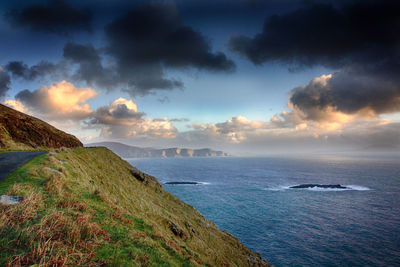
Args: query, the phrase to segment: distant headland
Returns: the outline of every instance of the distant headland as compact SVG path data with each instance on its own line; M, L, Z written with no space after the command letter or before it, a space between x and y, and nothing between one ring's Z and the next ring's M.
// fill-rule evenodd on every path
M151 148L147 148L132 146L117 142L100 142L96 143L92 143L84 145L87 147L96 147L101 146L105 147L109 149L120 156L124 158L163 158L186 157L222 157L229 156L228 154L222 151L216 151L209 148L198 149L180 148L171 148L161 149Z

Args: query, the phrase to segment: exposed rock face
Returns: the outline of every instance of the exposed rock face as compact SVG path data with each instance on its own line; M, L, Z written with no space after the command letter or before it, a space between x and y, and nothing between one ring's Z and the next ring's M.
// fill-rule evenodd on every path
M184 238L185 236L185 234L181 228L172 222L170 221L168 221L168 225L170 229L176 237L177 236L181 238Z
M25 148L50 147L54 148L67 147L82 147L83 145L77 138L60 130L59 130L43 121L0 104L0 143L3 143L2 147L7 149L17 149L19 144L25 145Z
M157 187L161 187L161 185L158 181L157 178L154 177L145 173L144 173L133 167L132 168L130 171L133 176L138 180L141 182L145 183L143 184L148 184L153 185Z
M102 142L98 143L87 144L86 146L102 146L106 147L111 150L115 153L124 158L137 158L160 157L158 158L167 157L167 158L174 157L219 157L228 156L228 154L222 151L215 151L209 148L199 149L175 148L160 149L148 148L144 148L126 145L121 143L115 142Z
M316 187L318 188L333 189L347 189L347 187L343 186L339 185L341 184L330 185L312 184L300 184L302 185L293 186L289 188L298 189L312 188Z

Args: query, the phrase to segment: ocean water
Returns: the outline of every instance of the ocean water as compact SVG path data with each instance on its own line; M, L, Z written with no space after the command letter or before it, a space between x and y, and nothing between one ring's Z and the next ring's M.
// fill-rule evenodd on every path
M378 158L322 157L262 158L179 158L157 159L134 159L128 161L143 171L155 176L163 183L174 181L194 181L203 183L198 185L164 185L164 188L198 209L203 215L217 224L220 229L226 230L233 234L250 249L259 253L271 263L278 266L400 266L400 159ZM292 189L288 187L305 183L340 184L350 188L346 190L336 189Z

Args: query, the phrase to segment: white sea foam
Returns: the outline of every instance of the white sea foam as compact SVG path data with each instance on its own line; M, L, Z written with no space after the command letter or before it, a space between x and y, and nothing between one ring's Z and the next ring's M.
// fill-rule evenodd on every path
M350 190L365 191L372 190L369 188L364 186L354 185L347 185L346 187L350 188Z
M269 187L263 188L263 190L272 191L282 191L286 190L290 188L290 186L271 186L273 187Z

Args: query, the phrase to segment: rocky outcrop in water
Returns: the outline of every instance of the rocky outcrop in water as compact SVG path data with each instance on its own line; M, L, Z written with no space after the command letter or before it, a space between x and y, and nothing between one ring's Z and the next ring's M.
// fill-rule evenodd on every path
M317 184L300 184L302 185L292 186L289 188L298 189L315 188L333 189L346 189L348 188L339 184L331 184L327 185Z
M187 184L192 185L196 185L201 183L195 182L167 182L164 184L171 185L189 185Z

